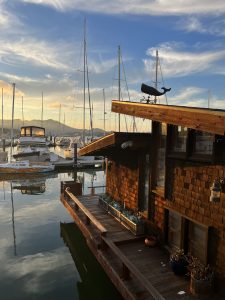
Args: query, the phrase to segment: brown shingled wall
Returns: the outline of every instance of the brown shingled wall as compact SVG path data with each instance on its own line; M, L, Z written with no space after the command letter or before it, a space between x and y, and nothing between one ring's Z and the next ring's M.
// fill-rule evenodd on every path
M138 168L132 169L131 169L126 166L119 164L117 164L113 161L110 162L110 167L108 167L106 179L106 187L107 185L106 191L112 198L123 203L125 202L126 207L130 208L134 210L138 207Z
M181 214L201 224L213 227L213 240L216 240L216 245L211 245L214 251L213 255L214 257L216 270L225 277L225 193L221 193L221 199L220 203L212 203L209 201L210 197L210 188L212 185L213 181L216 177L225 178L225 166L216 166L208 165L210 166L186 167L179 167L175 166L171 168L172 175L174 179L173 182L171 197L171 201L166 201L166 205ZM161 210L161 203L156 197L156 211ZM155 221L161 224L158 220L162 220L158 213Z

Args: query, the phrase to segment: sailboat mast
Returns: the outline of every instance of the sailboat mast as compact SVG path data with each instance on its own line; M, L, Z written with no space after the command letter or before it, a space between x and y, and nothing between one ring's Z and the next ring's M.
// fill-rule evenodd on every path
M42 104L41 117L41 125L43 128L43 91L42 93Z
M119 45L118 48L118 101L121 101L121 73L120 68L121 50ZM119 126L118 130L120 133L120 114L118 114L118 126Z
M61 118L61 105L60 103L59 110L59 136L61 136L61 122L60 124Z
M84 42L83 40L84 45L84 49L83 64L83 95L83 143L85 146L85 112L86 106L85 108L86 102L85 96L86 84L86 17L84 20Z
M23 95L21 101L22 99L22 123L24 127L24 116L23 103L23 99L24 101L23 97Z
M12 84L13 88L13 92L12 107L12 114L11 129L11 140L10 153L10 157L9 158L11 163L12 153L13 141L13 137L14 131L13 133L14 123L14 110L15 94L15 83Z
M155 87L157 90L158 86L158 65L159 63L158 50L156 50L156 62L155 77ZM155 104L157 100L157 96L155 96Z
M105 128L105 114L106 116L105 107L105 89L103 89L103 94L104 108L104 115L103 120L104 124L103 122L104 135L106 135Z
M2 142L3 142L4 128L4 122L3 119L4 121L3 116L4 113L3 108L3 87L2 90Z
M89 76L88 67L87 52L86 50L86 67L87 81L88 95L89 105L90 121L91 136L91 140L93 140L93 102L91 106L90 88Z

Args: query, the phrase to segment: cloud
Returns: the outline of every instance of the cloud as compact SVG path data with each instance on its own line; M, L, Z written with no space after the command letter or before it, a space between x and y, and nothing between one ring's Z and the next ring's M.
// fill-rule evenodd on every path
M182 88L181 90L177 92L175 96L169 96L168 103L171 105L175 105L193 107L208 107L216 109L225 109L225 99L219 98L215 95L212 94L212 92L205 88L201 88L194 86L190 86L188 87Z
M156 48L150 48L147 50L146 54L152 58L143 60L146 72L150 72L154 69L155 57L156 49L158 49L159 53L160 61L164 77L179 77L186 76L191 74L198 73L205 71L216 73L216 69L211 67L216 63L225 58L225 50L217 50L196 53L194 52L183 51L181 45L174 43L165 43Z
M205 34L209 34L215 36L224 36L225 34L225 28L224 30L225 21L224 19L220 19L216 18L216 20L210 20L210 22L209 23L207 19L202 18L202 21L199 15L197 19L197 17L192 16L190 17L183 18L177 22L178 28L182 29L188 32L197 32Z
M90 62L88 66L89 71L96 74L100 74L105 73L109 71L114 68L117 64L117 60L115 58L113 59L106 60L100 59L100 61L99 62L92 60Z
M67 45L66 47L64 43L59 43L55 42L54 45L44 41L33 39L35 38L21 38L20 40L14 41L11 40L9 41L2 39L0 41L1 45L0 50L1 62L5 64L17 66L25 65L27 63L35 65L40 67L41 66L48 67L61 70L71 70L71 65L69 65L69 61L70 61L68 56L70 52ZM64 52L64 56L60 55Z
M13 14L7 9L5 5L6 1L4 0L0 0L0 23L1 31L6 30L7 30L7 34L8 34L14 30L14 33L16 29L22 25L18 17Z
M178 22L178 24L180 27L180 28L185 30L189 32L195 32L206 33L207 31L203 24L202 24L198 18L192 16L192 17L185 18Z
M12 84L10 84L2 80L0 80L0 84L1 92L2 94L2 88L3 90L3 94L4 98L6 96L10 96L11 98L13 89L12 86ZM21 90L16 88L15 93L16 96L23 96L24 94Z
M122 14L145 15L195 15L193 14L204 15L208 14L211 15L217 15L221 14L225 12L225 2L222 0L213 0L215 1L207 0L202 1L190 0L186 0L182 1L178 0L135 0L137 1L123 0L108 1L102 0L90 0L85 2L81 0L17 0L22 2L35 4L49 6L59 11L66 11L75 10L89 12L93 12L107 14Z
M69 253L65 250L63 246L51 252L38 253L33 255L29 255L21 257L16 260L7 262L10 268L4 268L4 277L14 281L20 279L20 285L28 294L33 295L40 292L40 290L42 294L55 290L55 281L58 280L59 276L62 272L66 275L62 282L58 282L58 285L63 284L69 280L80 280L79 272L71 273L71 269L74 269L74 264L72 260L68 260ZM48 278L54 278L54 280L45 280Z

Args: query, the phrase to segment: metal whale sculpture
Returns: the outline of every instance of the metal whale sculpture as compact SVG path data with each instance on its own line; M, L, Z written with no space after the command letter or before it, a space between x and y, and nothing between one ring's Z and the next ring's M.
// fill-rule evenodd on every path
M159 91L153 87L147 85L143 83L141 86L141 90L142 92L147 94L149 95L156 96L160 96L165 94L165 93L170 91L172 89L170 88L166 88L164 87L160 88L164 91L162 92Z

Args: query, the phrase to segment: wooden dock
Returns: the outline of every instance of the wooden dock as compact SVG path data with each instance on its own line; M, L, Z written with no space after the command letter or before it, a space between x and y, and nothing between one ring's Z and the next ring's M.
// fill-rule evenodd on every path
M72 169L77 169L79 170L91 168L102 168L103 165L102 160L97 160L93 162L94 161L85 161L85 160L77 163L76 165L73 160L69 160L62 157L60 157L59 160L58 160L52 163L55 165L55 170L59 170Z
M98 204L98 196L75 196L70 192L68 188L65 188L64 193L61 194L61 200L64 205L73 218L85 237L88 245L99 262L124 299L158 299L156 300L197 299L189 293L189 280L175 275L170 269L168 254L159 247L150 248L145 246L144 241L144 237L136 237L126 228L105 211Z

